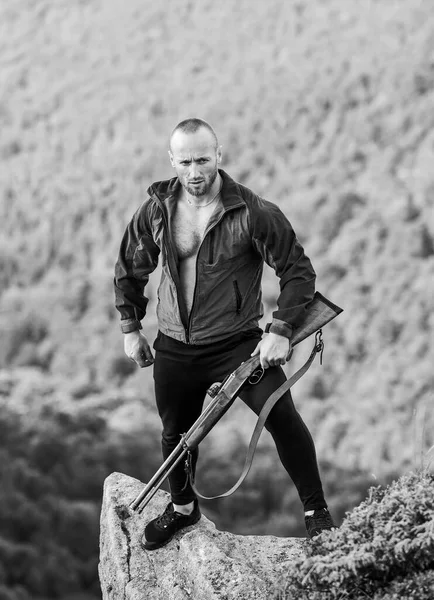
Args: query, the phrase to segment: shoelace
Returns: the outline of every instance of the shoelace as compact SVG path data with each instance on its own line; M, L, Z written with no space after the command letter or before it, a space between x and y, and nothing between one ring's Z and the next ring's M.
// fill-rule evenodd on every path
M156 524L165 528L180 517L185 516L180 513L178 513L169 505L166 509L164 513L157 519Z
M170 505L165 511L158 519L156 523L156 524L165 528L166 527L173 521L176 520L176 514L174 510L172 509L171 511Z

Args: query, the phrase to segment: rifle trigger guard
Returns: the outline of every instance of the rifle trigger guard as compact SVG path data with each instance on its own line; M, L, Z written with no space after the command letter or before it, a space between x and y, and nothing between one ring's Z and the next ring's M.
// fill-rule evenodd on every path
M263 376L265 371L262 367L258 367L250 376L248 379L249 384L254 385L258 384L262 378Z

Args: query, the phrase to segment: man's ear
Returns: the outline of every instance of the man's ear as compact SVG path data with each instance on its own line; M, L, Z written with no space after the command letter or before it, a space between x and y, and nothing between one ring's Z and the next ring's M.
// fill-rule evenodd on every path
M217 157L218 163L221 163L222 161L222 146L220 145L217 150Z
M172 167L175 167L174 160L174 158L170 150L168 150L168 152L170 160Z

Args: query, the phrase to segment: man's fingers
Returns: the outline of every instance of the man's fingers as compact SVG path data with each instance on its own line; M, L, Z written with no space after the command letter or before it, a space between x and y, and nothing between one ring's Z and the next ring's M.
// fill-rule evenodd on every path
M141 352L137 354L127 355L128 359L136 363L141 368L149 366L153 364L154 360L153 356L143 351L141 351Z
M286 362L285 358L280 358L276 359L263 359L263 365L261 360L261 364L264 368L282 366L286 364Z
M137 364L141 367L146 367L151 365L154 361L154 359L150 351L148 350L142 349L144 350L141 350L137 358Z
M151 366L153 363L153 361L150 361L142 357L139 357L136 362L140 368Z
M133 362L139 365L139 366L143 366L141 364L141 362L144 362L144 358L143 360L142 357L133 355L127 355L127 358Z
M264 338L260 340L251 356L259 355L261 366L264 370L270 367L284 366L291 355L291 345L287 338L270 333Z

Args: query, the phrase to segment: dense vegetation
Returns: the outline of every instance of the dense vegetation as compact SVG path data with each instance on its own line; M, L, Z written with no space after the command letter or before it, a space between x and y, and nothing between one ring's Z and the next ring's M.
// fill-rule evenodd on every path
M325 332L325 366L316 366L293 390L297 405L314 436L329 503L338 522L364 499L371 484L385 484L421 464L434 439L433 391L434 203L434 19L430 0L410 1L301 0L296 2L232 0L176 3L136 0L119 3L100 0L19 0L0 4L0 223L0 390L1 396L0 595L8 600L81 600L99 597L96 568L99 507L103 480L114 469L146 480L160 462L159 423L154 407L151 370L138 371L123 355L122 340L113 303L112 278L121 232L152 181L172 176L166 153L167 135L176 122L193 114L214 124L223 145L224 167L232 176L281 206L292 222L318 273L318 288L346 310ZM249 479L235 497L205 506L218 525L235 532L303 535L302 510L266 434ZM235 406L203 446L199 483L205 492L220 492L234 479L253 419L242 406ZM155 335L156 272L149 285L150 305L144 327L151 340ZM278 287L269 269L264 280L265 318L273 309ZM310 350L304 341L287 368L290 373Z
M22 401L20 413L6 401L3 406L0 418L0 477L2 484L0 500L0 599L5 600L28 600L36 598L94 598L100 595L96 573L99 549L99 508L101 496L101 484L106 476L116 470L147 478L157 466L154 448L149 445L150 438L134 432L112 431L109 420L122 416L124 397L108 396L83 403L76 397L76 402L57 404L48 385L28 374L27 388L23 390L23 383L12 378L1 380L1 392L7 387ZM129 419L134 420L134 399L129 398ZM153 431L152 422L148 422L148 430ZM80 595L87 589L89 596Z
M279 593L280 598L304 600L336 600L347 598L358 600L369 598L376 600L432 600L434 587L434 475L425 471L409 473L385 489L372 487L369 491L369 497L348 515L338 530L322 535L306 545L306 558L297 559L291 564L283 589Z

